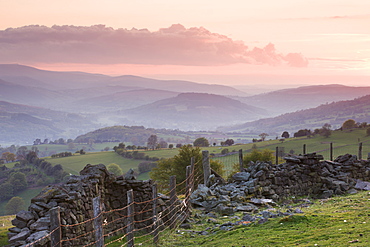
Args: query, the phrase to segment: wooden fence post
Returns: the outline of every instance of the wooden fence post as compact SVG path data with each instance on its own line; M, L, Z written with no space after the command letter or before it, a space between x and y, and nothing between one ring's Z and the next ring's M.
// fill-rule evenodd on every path
M204 185L207 186L208 179L211 174L210 162L209 157L209 151L205 150L203 151L202 152L202 157L203 157L202 161L203 165L204 179Z
M194 190L194 179L195 173L194 175L195 171L195 157L191 157L191 175L190 188L191 194Z
M176 211L175 213L176 204L175 206L176 200L176 177L175 175L170 177L170 203L169 212L170 221L173 221L170 223L170 227L171 229L175 227L176 223L176 217L175 219Z
M275 161L276 165L278 165L278 161L279 151L279 147L278 146L276 147L275 156L276 160Z
M60 247L62 246L61 243L62 234L61 227L60 211L60 207L55 207L50 210L50 221L51 225L50 230L52 232L51 235L51 246Z
M331 141L330 146L330 161L333 161L333 144Z
M152 189L153 209L153 243L156 244L158 243L159 237L159 227L157 215L157 199L158 195L157 190L157 185L155 184L152 185Z
M100 196L93 198L93 199L94 220L95 238L95 239L97 247L102 247L104 244L103 230L102 223L102 217L101 212L102 210L101 205L101 201Z
M244 169L243 162L243 151L241 148L239 151L239 170L241 173Z
M306 144L303 144L303 155L307 154L306 153Z
M132 189L128 191L127 192L127 202L128 206L127 213L127 246L129 247L133 247L134 245L134 204L134 200L133 191Z
M363 143L361 141L359 144L358 157L358 159L361 160L362 158L362 147Z

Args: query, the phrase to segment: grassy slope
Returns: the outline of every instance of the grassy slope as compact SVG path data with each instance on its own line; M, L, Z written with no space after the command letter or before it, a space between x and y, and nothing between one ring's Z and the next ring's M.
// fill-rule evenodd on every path
M78 175L81 170L88 164L92 164L93 165L102 163L107 166L111 163L115 163L120 166L123 172L127 172L131 168L137 168L139 163L143 161L138 160L126 159L120 156L112 151L106 151L108 152L103 152L87 153L83 155L77 154L69 157L57 158L44 158L49 162L54 165L61 164L66 172L73 174Z
M162 242L161 246L370 246L369 199L369 192L361 192L355 195L333 197L327 200L317 200L314 205L308 208L303 208L304 214L297 214L292 217L270 219L266 224L252 224L244 226L239 226L230 231L216 231L215 233L204 236L185 232L181 234L174 234ZM213 225L205 221L198 224L194 224L194 230L204 230ZM225 219L222 221L228 221L231 219Z
M39 187L35 188L30 188L14 196L18 196L20 197L24 200L25 204L25 208L23 209L27 209L30 204L32 198L36 196L41 191L43 187ZM0 215L5 215L5 206L7 202L7 201L0 203Z
M7 216L0 216L0 246L4 246L8 244L7 237L8 228L13 227L10 221L14 219L14 215L9 215Z

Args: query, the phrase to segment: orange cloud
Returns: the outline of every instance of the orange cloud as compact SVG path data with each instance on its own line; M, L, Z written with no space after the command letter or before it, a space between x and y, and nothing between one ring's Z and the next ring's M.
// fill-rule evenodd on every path
M263 48L256 47L250 50L243 42L233 40L224 35L213 33L202 27L186 28L178 23L168 28L163 28L153 32L146 29L115 29L100 25L86 27L80 26L55 26L49 27L36 25L0 30L0 63L14 62L21 63L73 63L96 64L128 64L177 65L213 66L241 63L278 65L285 64L298 67L307 66L308 62L300 53L292 53L285 55L277 53L273 44L269 44Z

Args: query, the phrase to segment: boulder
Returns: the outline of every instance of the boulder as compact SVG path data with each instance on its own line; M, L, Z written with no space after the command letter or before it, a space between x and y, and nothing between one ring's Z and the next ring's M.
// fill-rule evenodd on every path
M236 181L248 181L251 175L249 172L237 172L239 173L235 173L232 177L232 179L234 179Z
M31 232L28 228L23 228L21 232L14 236L9 239L9 243L14 243L19 241L23 241L27 239L30 236Z
M23 211L19 211L16 215L16 218L22 221L27 222L32 219L34 219L34 215L29 211L21 210Z

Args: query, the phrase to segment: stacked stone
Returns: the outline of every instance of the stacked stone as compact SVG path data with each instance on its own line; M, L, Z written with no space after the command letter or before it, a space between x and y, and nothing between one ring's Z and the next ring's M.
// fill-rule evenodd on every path
M144 212L141 214L135 213L135 228L144 228L152 223L151 203L152 193L151 181L137 181L134 176L122 177L116 177L112 174L108 172L106 168L103 164L97 165L88 165L80 172L80 176L71 176L65 184L50 186L44 188L40 194L31 200L31 204L27 211L22 211L18 213L12 223L15 227L9 229L8 235L10 246L21 246L35 241L40 238L44 238L33 246L50 246L50 209L56 207L60 207L60 215L62 227L62 240L71 240L63 242L63 246L82 246L91 242L95 237L93 222L94 215L93 204L93 198L100 197L103 209L103 211L112 211L111 213L104 215L103 220L106 224L104 228L104 234L112 233L114 230L125 227L127 219L127 191L133 189L135 201L135 212ZM126 208L122 210L115 211L114 209ZM115 234L121 234L125 232L115 232Z
M314 154L286 157L286 163L274 165L269 162L252 162L249 167L242 172L237 173L233 175L231 183L219 185L215 184L209 187L202 186L192 194L190 202L196 206L205 208L206 211L213 211L220 212L233 210L242 211L247 208L252 208L248 203L249 198L268 198L276 201L291 196L311 196L319 198L326 198L335 194L354 193L356 184L359 180L366 181L370 181L370 161L366 160L357 160L357 156L348 154L338 157L334 162L328 161L320 161L324 157Z

